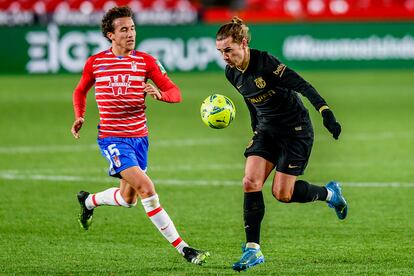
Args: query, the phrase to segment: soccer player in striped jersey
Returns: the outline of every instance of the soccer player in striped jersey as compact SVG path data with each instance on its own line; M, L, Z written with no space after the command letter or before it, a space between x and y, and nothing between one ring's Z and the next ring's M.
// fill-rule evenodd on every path
M87 58L81 78L73 93L73 101L75 116L75 120L71 129L73 136L78 139L80 130L84 122L84 116L86 109L86 96L91 87L95 85L95 96L99 111L100 118L97 141L103 156L109 161L109 175L120 179L120 186L92 194L81 190L77 195L81 208L79 222L82 228L86 230L90 227L94 210L98 206L109 205L130 208L136 205L139 197L147 215L152 222L161 233L184 257L189 262L201 265L209 255L208 252L192 248L181 238L167 212L162 208L153 183L146 173L147 165L148 139L145 110L145 101L146 95L150 95L153 99L170 103L177 103L181 101L181 94L179 88L170 80L161 64L151 55L134 50L136 34L132 11L128 6L111 8L102 18L102 33L112 44L112 48ZM147 82L150 78L156 86Z

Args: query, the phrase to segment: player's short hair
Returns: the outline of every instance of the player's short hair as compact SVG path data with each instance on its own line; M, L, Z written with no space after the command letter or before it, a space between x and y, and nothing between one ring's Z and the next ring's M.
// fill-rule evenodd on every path
M114 28L113 21L118 18L127 17L133 17L133 13L131 9L127 6L122 6L120 7L114 7L107 11L104 15L102 19L101 25L101 29L104 36L106 38L111 42L111 40L107 37L107 33L110 32L114 33Z
M248 43L250 42L251 38L248 26L244 24L243 20L236 16L234 16L231 21L231 22L225 24L221 26L217 32L216 36L216 40L220 41L225 39L229 37L232 37L234 42L237 43L241 43L244 37L246 39Z

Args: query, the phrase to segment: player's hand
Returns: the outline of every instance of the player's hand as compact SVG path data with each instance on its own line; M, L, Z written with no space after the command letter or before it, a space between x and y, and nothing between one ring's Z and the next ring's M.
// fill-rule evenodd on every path
M79 139L80 137L80 136L79 132L82 127L84 122L84 118L80 117L74 121L74 122L71 129L72 135L75 137L73 138Z
M161 93L154 85L147 83L145 85L144 92L145 92L151 96L153 98L157 100L160 100L162 98L162 94Z
M335 117L333 113L330 109L326 109L322 111L323 123L324 125L332 135L334 137L333 138L337 140L341 132L341 125L337 122Z

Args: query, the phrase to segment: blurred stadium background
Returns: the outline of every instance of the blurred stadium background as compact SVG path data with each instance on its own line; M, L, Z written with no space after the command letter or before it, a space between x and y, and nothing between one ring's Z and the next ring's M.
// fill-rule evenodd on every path
M414 191L414 123L414 0L202 0L80 1L34 0L10 1L0 0L0 109L2 113L0 120L0 274L77 274L160 275L231 274L230 265L240 254L239 244L243 240L241 183L244 161L242 153L251 136L248 113L241 98L225 79L223 72L224 65L215 48L215 33L219 25L238 15L244 19L252 31L252 47L269 51L310 81L329 102L343 126L343 132L339 142L334 141L323 127L318 113L304 100L312 116L316 135L312 158L304 178L321 185L332 179L341 181L350 206L350 215L346 221L340 223L324 204L302 205L284 205L271 198L269 182L265 190L266 212L263 228L263 251L267 259L265 265L252 269L251 274L326 275L410 275L414 274L414 221L412 216ZM76 219L78 207L74 194L81 189L98 191L116 184L106 173L106 163L95 145L97 114L93 93L89 93L86 123L79 141L73 140L69 130L73 121L71 97L87 57L108 47L108 42L102 36L99 26L103 12L115 5L128 5L134 10L137 27L137 48L156 56L182 90L184 101L179 105L169 105L147 100L151 144L148 173L154 180L164 206L171 215L183 237L195 246L208 249L212 254L210 262L202 269L183 262L158 234L139 207L133 210L102 208L97 211L93 227L86 233L79 231ZM236 119L229 128L219 131L206 128L199 118L199 105L211 93L222 93L233 99L237 107Z

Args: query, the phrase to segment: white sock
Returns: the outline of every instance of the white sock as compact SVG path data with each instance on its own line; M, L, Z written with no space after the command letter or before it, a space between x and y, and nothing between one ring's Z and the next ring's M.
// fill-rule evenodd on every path
M329 189L327 189L327 194L326 201L330 201L332 197L333 194L331 190Z
M159 199L157 194L141 200L143 206L148 216L152 222L166 239L177 249L179 253L183 254L183 248L189 245L183 241L179 235L176 229L174 224L170 218L165 210L160 206Z
M249 248L260 249L260 245L256 243L252 242L247 242L246 244L246 248Z
M113 187L115 188L110 188L104 191L93 194L90 194L86 200L85 203L86 208L90 210L99 206L104 205L117 206L121 206L129 208L135 206L136 204L137 203L132 204L128 204L123 198L120 192L119 188Z

